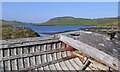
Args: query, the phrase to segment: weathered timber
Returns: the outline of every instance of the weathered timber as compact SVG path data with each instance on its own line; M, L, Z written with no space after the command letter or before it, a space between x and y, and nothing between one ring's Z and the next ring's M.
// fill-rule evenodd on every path
M52 40L57 39L55 35L50 35L52 36L43 37L39 37L27 38L14 39L4 40L0 40L0 44L4 45L5 44L15 44L19 43L17 44L22 43L37 42L40 41Z
M49 43L58 42L58 38L54 35L46 37L44 37L30 38L28 38L17 39L5 40L0 40L0 49L3 48L8 48L19 47L26 46L35 45Z
M83 71L88 67L89 67L89 66L91 63L88 59L85 64L84 63L83 67L81 67L82 72Z
M87 42L84 41L83 36L86 36L86 34L81 34L81 31L72 31L74 32L70 32L58 34L46 37L34 38L24 38L20 39L6 40L1 40L0 43L0 71L10 70L11 71L16 70L20 71L24 70L28 70L30 71L37 70L35 71L41 70L43 71L48 70L51 72L55 70L57 71L61 70L59 71L69 70L67 71L74 70L81 70L81 67L83 67L83 65L87 57L92 57L88 59L92 62L89 67L86 68L86 70L92 70L92 66L96 66L95 64L105 64L105 65L98 69L101 69L102 67L106 67L105 71L106 70L108 66L109 67L113 68L110 65L112 64L107 64L111 61L111 57L115 64L112 65L117 66L116 64L117 60L115 59L117 57L115 57L110 54L100 50L95 47ZM79 59L81 58L77 56L79 55L74 56L71 51L66 51L65 47L63 43L63 42L66 44L66 48L68 48L70 46L77 49L76 50L82 51L81 52L86 55L88 56L84 58L84 54L83 57L83 62ZM61 35L74 40L70 41L71 44L68 43L70 42L66 42L62 41L61 39ZM80 47L79 46L78 44L76 47L76 43L77 39L80 43L81 42ZM87 48L87 52L78 48ZM102 54L103 56L103 57L101 58L105 58L105 62L104 60L99 57L100 55L99 54ZM98 57L95 56L94 51L98 51L95 53L99 52L97 53ZM101 48L104 48L103 44L100 44ZM94 61L95 63L96 60L100 62L98 62L93 64ZM71 57L70 59L66 59L67 57ZM91 52L91 47L94 48ZM85 32L90 34L92 32ZM81 38L80 39L77 37L81 36ZM110 58L110 60L108 59L106 59L106 58ZM115 53L113 55L117 53L115 51ZM114 51L117 50L116 48ZM74 43L75 45L75 46L73 45ZM90 47L90 48L87 47L91 46ZM97 67L101 67L99 66L97 66ZM97 68L96 69L93 70L97 70ZM87 53L90 52L89 54ZM114 59L116 60L115 62ZM83 30L82 32L84 32ZM64 40L66 40L65 38ZM110 41L109 39L108 41ZM119 44L118 42L117 44ZM112 47L114 47L113 45ZM81 39L83 40L80 40ZM116 41L115 42L116 44ZM109 57L106 57L107 56ZM94 60L91 60L92 59ZM100 59L102 60L99 60Z
M38 65L32 66L33 67L24 68L18 71L24 70L27 71L25 70L30 70L44 66L57 63L58 62L59 62L71 59L72 57L73 56L70 56L66 57L56 60L48 62L43 63Z
M47 54L51 54L52 53L66 51L63 49L56 49L54 50L44 51L32 53L24 54L12 56L2 57L1 56L2 60L0 60L0 61L4 61L9 60L22 58L35 56L40 55Z
M92 57L93 58L94 58L102 63L103 63L112 68L118 70L118 62L119 62L117 58L112 56L108 54L103 51L101 51L95 47L93 46L90 45L92 44L88 44L84 42L82 42L81 38L77 39L78 38L71 37L64 35L60 35L60 39L59 40L77 49L78 50L79 50L84 53ZM87 39L87 41L91 40L89 39L88 39L84 36L86 34L83 34L84 38ZM90 32L85 32L88 33L89 36L89 33L92 33ZM82 35L82 34L83 33L79 34Z

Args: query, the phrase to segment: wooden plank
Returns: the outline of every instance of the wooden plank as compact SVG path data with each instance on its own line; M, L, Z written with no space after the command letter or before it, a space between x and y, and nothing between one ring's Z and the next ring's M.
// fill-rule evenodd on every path
M46 61L48 62L52 61L51 54L46 54ZM47 50L45 51L49 51L52 50L50 46L50 45L47 44L45 48ZM48 70L51 72L52 68L51 70L52 66L51 65L47 65Z
M4 66L4 70L11 70L11 64L10 60L6 60L8 61L3 61ZM4 49L3 52L3 57L11 56L10 55L10 49Z
M64 62L69 69L70 70L74 70L76 72L75 69L74 69L69 61L70 60L68 60L64 61ZM67 56L67 51L66 51L62 52L62 54L63 58L64 56L67 57L68 55ZM69 54L69 56L70 56L70 55Z
M58 40L62 41L67 44L77 49L90 56L101 62L114 69L118 70L118 59L115 58L101 51L99 51L99 50L92 47L88 45L77 40L75 40L72 38L62 35L60 35L60 39ZM96 55L97 53L97 57Z
M22 70L32 70L33 69L42 67L48 65L57 63L62 61L71 59L73 57L71 56L67 57L65 57L60 59L48 62L43 63L38 65L36 65L32 67L23 68ZM21 71L20 69L19 71Z
M71 64L74 68L76 70L80 70L80 67L75 63L73 59L71 59L69 60Z
M87 66L88 68L91 63L89 60L88 60L86 62L81 68L82 71L86 70Z
M40 64L40 55L35 55L35 63L36 65ZM40 46L36 46L35 48L35 52L40 52ZM36 69L39 70L39 68Z
M49 65L50 69L52 72L57 71L57 70L54 64ZM49 54L49 56L50 58L49 58L50 60L49 61L52 61L56 59L54 58L54 53ZM50 47L47 47L47 49L54 50L54 47L53 47L50 45ZM51 48L50 48L51 47Z
M82 67L83 64L82 63L79 59L78 56L77 58L73 58L73 61L80 67Z
M77 66L79 65L76 65L73 61L73 59L68 60L69 64L66 65L71 65L73 68L73 70L77 70L81 69ZM71 55L71 52L70 51L66 51L66 55L69 56Z
M55 49L57 50L44 51L34 53L24 54L14 56L10 56L2 57L2 60L1 61L11 60L12 59L22 58L34 56L38 55L51 54L52 53L66 51L63 49Z
M55 69L61 72L63 72L63 70L59 63L55 63L54 66L57 68Z
M12 68L11 66L12 70L17 70L18 68L17 63L17 59L12 59L11 62ZM10 49L11 51L11 56L16 56L17 55L16 52L16 48L12 49Z
M43 56L44 63L45 62L47 62L46 55L45 53ZM46 43L43 48L43 51L46 51Z
M84 58L83 64L85 64L85 63L88 59L92 64L89 65L89 69L88 66L86 70L92 70L90 69L95 70L109 70L109 67L108 67L97 61L93 59L89 58L83 57L83 53L82 55L77 51L73 52L71 52L81 58Z
M4 70L3 61L0 61L0 68L0 72ZM1 48L0 53L0 60L2 59L3 55L3 50Z
M63 70L60 65L59 63L55 63L55 66L58 71L63 72ZM59 59L57 55L57 53L58 53L60 52L55 52L54 55L54 60L58 60ZM59 49L57 45L54 43L53 45L52 43L52 47L55 51L55 49Z
M30 67L30 62L29 57L25 57L24 59L23 57L23 64L24 68ZM23 52L25 55L29 54L28 49L29 48L23 48Z
M23 68L23 58L18 58L18 68L19 70ZM18 48L18 55L22 55L23 54L22 51L23 48L21 47L22 48ZM7 60L7 59L6 58L6 60Z
M36 37L32 38L34 37L30 38L26 38L14 39L4 40L0 40L0 45L11 44L23 43L36 42L40 41L51 40L56 39L55 35L49 35L51 36L43 37Z
M35 65L35 56L37 55L32 55L34 56L29 57L30 61L30 65L31 67ZM36 47L33 46L31 47L30 48L30 53L37 53L33 50L36 50L34 48Z
M42 64L42 55L39 55L40 61L39 63ZM44 72L44 68L43 67L39 67L41 68L39 68L37 69ZM40 52L41 52L43 48L41 44L39 47L40 48ZM37 63L37 65L38 65L38 64Z
M63 61L59 63L62 69L65 70L69 70L66 66ZM58 59L60 58L64 58L62 56L62 53L60 52L56 54L58 54Z
M49 43L58 42L58 40L48 40L44 41L40 41L36 42L38 41L34 42L23 43L13 44L8 44L10 43L3 45L0 46L1 48L0 49L7 48L12 48L17 47L15 48L19 47L30 46L34 45L45 44Z

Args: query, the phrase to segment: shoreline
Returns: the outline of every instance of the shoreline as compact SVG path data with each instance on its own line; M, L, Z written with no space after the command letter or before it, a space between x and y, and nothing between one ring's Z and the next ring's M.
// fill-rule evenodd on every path
M117 28L107 27L97 27L93 28L81 28L77 30L79 30L90 31L102 34L105 34L113 29L113 30L117 31ZM73 31L77 31L75 30L66 30L68 31L58 32L39 32L37 33L50 35L56 34L68 32Z

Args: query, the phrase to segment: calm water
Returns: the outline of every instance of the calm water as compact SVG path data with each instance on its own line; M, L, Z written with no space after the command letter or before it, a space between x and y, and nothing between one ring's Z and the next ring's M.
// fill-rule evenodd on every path
M28 28L30 28L41 35L42 36L46 36L45 34L41 34L38 32L61 32L69 30L77 30L81 28L91 28L96 26L37 26L30 24L15 24L11 26L20 26Z

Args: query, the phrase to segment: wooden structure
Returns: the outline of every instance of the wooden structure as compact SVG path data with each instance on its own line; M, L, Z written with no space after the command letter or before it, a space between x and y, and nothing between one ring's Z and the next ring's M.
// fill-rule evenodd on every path
M72 31L74 32L69 32L56 35L49 36L47 37L29 38L18 39L10 40L1 40L0 43L0 71L4 71L7 72L8 70L11 71L15 70L20 71L35 71L33 70L40 71L45 71L47 70L52 71L54 70L59 71L69 70L67 71L73 70L77 71L84 70L118 70L119 68L118 64L119 62L119 58L117 58L117 54L118 54L116 49L119 49L120 43L117 41L112 42L107 38L109 37L99 34L90 32L80 31ZM104 39L105 37L106 39L106 40ZM103 41L101 41L102 38ZM94 39L91 38L93 37ZM92 40L93 42L90 41ZM106 48L108 47L109 49ZM99 40L100 39L100 42Z

